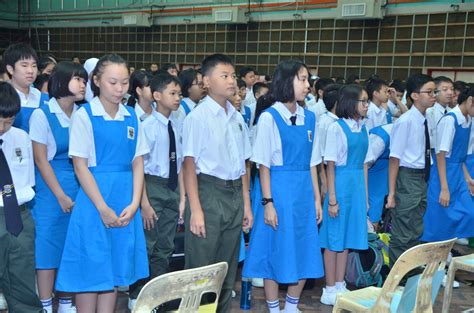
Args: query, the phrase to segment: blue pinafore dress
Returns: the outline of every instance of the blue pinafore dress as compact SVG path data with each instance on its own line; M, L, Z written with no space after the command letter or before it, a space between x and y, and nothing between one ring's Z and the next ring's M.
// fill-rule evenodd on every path
M381 219L384 203L384 199L388 192L388 177L389 161L390 149L389 151L390 143L390 137L386 130L381 125L370 130L369 133L376 135L384 141L385 149L382 154L368 171L369 209L368 214L371 222L375 223L380 221Z
M346 136L348 149L346 166L335 166L335 183L336 199L339 206L339 215L336 217L330 217L328 211L328 205L329 197L326 197L323 208L323 220L319 232L321 247L340 252L346 249L368 250L368 241L366 193L364 177L364 163L368 148L368 138L366 129L364 124L360 132L352 132L348 125L341 119L336 121L340 125Z
M244 112L241 113L244 120L248 127L250 127L251 115L251 111L250 107L246 106L244 106Z
M149 276L147 253L142 221L139 209L127 227L106 228L101 219L99 212L82 188L80 188L70 222L62 259L56 283L56 290L75 292L94 292L111 290L116 286L125 286L130 285L138 280ZM106 203L118 215L131 203L133 195L133 183L132 162L136 151L138 128L138 123L134 108L126 107L131 116L124 116L124 121L107 121L101 116L93 116L89 102L83 106L91 121L93 132L96 156L96 166L89 168Z
M445 158L446 162L446 174L448 186L450 194L450 202L448 207L444 207L439 203L439 199L441 188L437 165L433 164L428 184L427 199L427 208L424 218L424 232L421 238L422 241L432 242L450 239L455 237L462 238L474 237L474 203L465 180L462 166L466 159L470 133L470 127L464 129L458 122L455 113L447 113L443 118L450 116L454 117L454 121L456 129L452 145L451 154L449 158Z
M273 117L279 131L282 143L283 165L279 166L271 166L270 171L272 194L279 223L277 230L264 223L264 209L261 205L256 211L255 222L251 235L249 249L247 253L243 271L243 277L254 277L271 279L281 283L294 283L301 279L322 277L324 274L321 251L319 246L315 204L310 165L312 151L315 120L315 114L305 109L305 124L296 126L287 125L276 109L271 107L267 110Z
M35 243L36 269L54 269L59 267L64 246L65 239L71 214L63 212L59 203L54 195L47 185L37 167L35 172L36 186L36 194L32 214L35 221L36 236ZM74 201L79 189L79 184L74 172L72 161L68 156L69 142L69 127L62 127L56 115L51 112L48 105L43 104L39 107L44 113L51 129L56 145L56 153L50 164L59 183L65 194Z
M21 129L29 133L29 121L33 111L38 108L30 107L23 107L23 105L18 113L19 114L16 114L13 126Z
M180 103L183 108L185 112L185 115L188 115L191 111L189 107L185 101L183 100L182 99Z

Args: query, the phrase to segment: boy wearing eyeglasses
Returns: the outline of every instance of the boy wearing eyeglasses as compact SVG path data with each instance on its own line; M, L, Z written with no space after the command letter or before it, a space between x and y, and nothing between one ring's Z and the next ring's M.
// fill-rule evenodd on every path
M236 81L234 67L230 58L221 54L214 54L204 59L201 68L204 86L208 91L208 95L185 119L183 129L184 181L189 203L185 211L185 268L194 268L223 261L227 262L229 267L218 303L217 312L230 312L231 293L236 277L242 228L247 229L252 226L253 218L250 206L249 189L245 163L251 156L251 151L247 128L242 116L228 100L236 91Z
M425 113L427 109L433 106L436 100L436 85L430 76L422 74L416 74L409 77L407 81L407 95L413 102L412 107L395 122L390 135L389 184L389 191L386 208L392 208L392 235L390 243L390 266L392 266L401 254L405 251L419 243L419 239L423 232L423 217L426 211L427 199L427 182L429 178L431 158L430 141Z

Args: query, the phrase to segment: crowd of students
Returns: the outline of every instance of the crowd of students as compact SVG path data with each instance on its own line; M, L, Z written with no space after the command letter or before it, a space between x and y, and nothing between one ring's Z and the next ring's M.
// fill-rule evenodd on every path
M160 69L154 63L149 71L131 69L123 58L115 54L89 59L82 65L78 62L57 62L50 57L39 58L27 43L10 44L3 56L5 71L0 89L0 286L11 312L52 312L53 295L59 299L58 312L114 312L118 286L129 286L129 308L133 308L138 294L148 280L168 272L177 223L185 223L185 268L193 268L226 260L229 266L218 304L218 312L229 312L239 261L245 257L242 276L262 280L269 312L279 312L278 285L289 284L283 311L295 313L306 279L326 277L320 302L333 306L337 294L348 291L344 280L349 249L364 250L368 248L368 231L381 220L383 208L391 209L390 265L405 251L419 242L474 237L474 109L474 88L465 83L419 74L389 83L374 75L363 83L354 75L346 82L312 76L305 64L294 59L279 62L270 82L258 81L255 69L244 67L237 73L231 59L219 53L205 57L199 69L178 70L172 63ZM250 231L250 242L246 252L242 232Z

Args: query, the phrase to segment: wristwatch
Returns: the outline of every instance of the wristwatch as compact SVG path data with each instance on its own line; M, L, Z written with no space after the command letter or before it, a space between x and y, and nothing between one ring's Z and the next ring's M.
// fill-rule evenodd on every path
M273 204L273 198L262 198L261 202L263 206L264 206L269 203L272 202Z

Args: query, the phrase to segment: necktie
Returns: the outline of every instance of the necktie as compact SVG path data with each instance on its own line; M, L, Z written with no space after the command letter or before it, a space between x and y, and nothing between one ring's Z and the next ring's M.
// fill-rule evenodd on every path
M294 116L292 116L290 117L291 125L296 125L296 117L297 119L296 115Z
M176 146L175 135L172 126L171 121L168 122L169 145L169 175L168 186L171 190L175 191L178 183L177 165Z
M425 138L425 169L424 167L425 175L425 181L429 181L431 160L430 157L430 140L427 123L427 122L426 118L424 122Z
M4 140L0 139L0 188L3 200L4 212L5 216L6 228L12 235L17 236L19 235L23 228L23 225L18 204L16 195L10 170L5 156L2 147L3 141Z
M447 114L447 109L445 107L444 111L444 114Z

